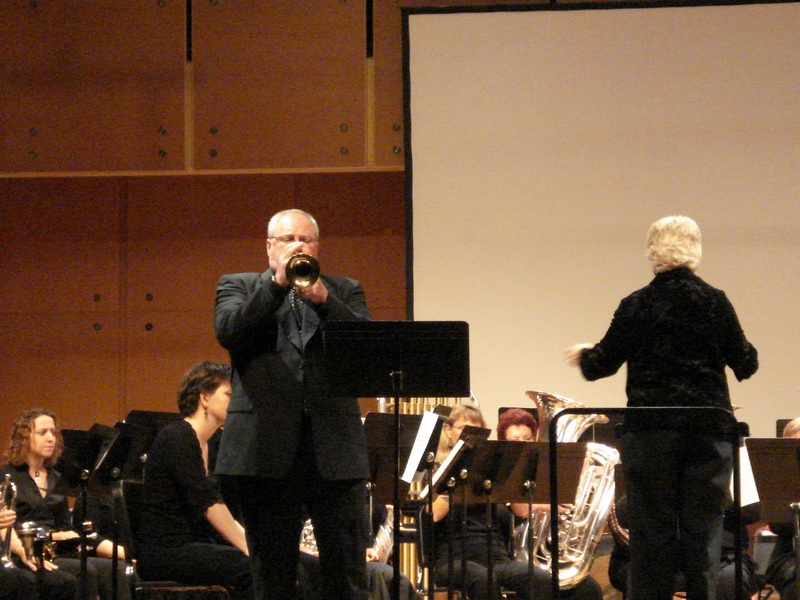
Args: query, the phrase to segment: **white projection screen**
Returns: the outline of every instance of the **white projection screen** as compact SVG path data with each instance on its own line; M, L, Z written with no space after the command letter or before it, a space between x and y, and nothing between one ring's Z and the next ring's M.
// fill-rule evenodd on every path
M643 251L646 232L652 222L668 214L686 214L697 220L703 232L704 256L697 274L729 295L749 338L759 350L761 366L755 377L740 384L729 374L733 403L755 437L774 437L776 419L800 416L800 207L800 3L781 3L668 7L547 6L507 9L404 10L408 194L411 229L410 273L411 313L414 320L464 320L470 324L471 388L492 428L500 406L532 406L525 390L539 390L566 396L595 407L624 407L625 367L614 377L591 383L562 361L564 348L601 339L621 298L648 283L653 276Z

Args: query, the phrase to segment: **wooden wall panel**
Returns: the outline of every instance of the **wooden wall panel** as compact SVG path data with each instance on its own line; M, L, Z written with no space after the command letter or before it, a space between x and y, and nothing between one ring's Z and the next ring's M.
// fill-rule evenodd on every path
M405 239L399 236L378 235L369 237L339 237L324 240L321 249L320 262L324 272L329 264L333 265L331 273L343 275L357 279L363 284L370 311L374 319L405 319Z
M63 428L87 429L94 423L113 424L121 410L119 393L121 354L119 313L10 314L0 312L0 359L4 365L5 398L0 404L0 443L6 447L12 421L23 409L34 406L45 407L55 411Z
M405 158L404 147L403 112L403 81L402 58L401 14L397 0L373 0L374 51L375 119L375 163L379 166L403 167Z
M9 381L14 382L15 398L0 411L0 428L25 406L38 399L64 416L66 428L88 428L94 421L110 425L133 409L173 410L175 389L183 372L200 359L228 361L227 353L216 343L213 331L213 304L218 277L227 272L266 270L265 246L266 220L277 210L298 205L318 217L322 229L321 262L325 272L352 276L362 281L375 319L403 319L405 306L405 222L402 172L388 172L146 176L128 177L0 178L0 264L7 276L0 279L0 357L9 367Z
M228 363L227 353L217 344L213 330L213 304L208 310L171 312L133 312L129 314L126 334L127 350L125 361L125 414L132 410L176 411L176 394L180 378L186 370L202 359Z
M49 313L119 311L120 282L121 220L120 206L121 182L113 178L92 180L64 178L51 179L0 179L0 267L7 276L0 278L0 295L3 312Z
M128 305L131 310L161 311L206 310L213 309L215 288L219 277L224 273L242 271L261 271L267 269L265 243L267 218L276 211L293 205L294 183L292 176L283 175L220 176L149 178L132 180L128 188Z
M404 173L400 172L359 172L361 173L303 174L296 176L296 200L297 206L312 213L319 222L322 238L343 236L387 234L392 235L405 235Z
M184 165L184 128L185 2L135 2L60 0L56 2L4 2L0 11L0 124L0 170L7 172L120 171L179 169Z
M267 2L231 1L215 3L193 3L193 63L195 142L194 166L199 169L364 167L365 160L365 0L319 0L312 2L277 0Z

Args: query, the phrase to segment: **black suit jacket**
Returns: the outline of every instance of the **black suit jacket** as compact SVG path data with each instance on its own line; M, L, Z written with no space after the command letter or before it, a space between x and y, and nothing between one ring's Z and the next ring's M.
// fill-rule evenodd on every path
M582 350L580 364L584 376L590 381L612 375L627 361L627 389L628 407L667 406L716 407L731 410L725 367L729 366L739 381L754 375L758 367L757 351L746 339L733 307L724 292L714 288L685 267L658 273L650 284L622 300L603 339L591 349ZM700 420L696 414L676 415L662 414L626 415L625 424L632 429L667 428L687 431L698 429L716 431L727 426L727 419L716 415Z
M323 358L322 330L328 320L370 320L362 286L353 279L323 275L322 280L328 289L328 299L322 306L304 308L302 335L294 316L287 291L270 283L273 272L269 270L263 273L243 273L222 276L217 287L215 315L215 331L219 343L228 350L231 359L233 396L229 406L215 470L216 474L279 478L288 475L299 444L311 444L320 474L327 479L366 479L368 475L368 458L357 398L330 397ZM311 439L301 439L301 420L304 413L311 423Z

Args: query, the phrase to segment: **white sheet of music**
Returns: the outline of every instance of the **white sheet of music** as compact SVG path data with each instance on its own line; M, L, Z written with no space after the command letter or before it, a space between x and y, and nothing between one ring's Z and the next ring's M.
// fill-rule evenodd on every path
M746 446L742 445L739 450L740 477L741 499L741 506L747 506L760 501L756 486L752 468ZM733 475L730 482L731 498L734 493L733 482Z
M423 460L423 455L427 448L429 441L435 430L436 424L441 417L432 411L426 411L423 415L414 444L401 479L409 484L413 482L418 481L422 478L424 471L416 470Z

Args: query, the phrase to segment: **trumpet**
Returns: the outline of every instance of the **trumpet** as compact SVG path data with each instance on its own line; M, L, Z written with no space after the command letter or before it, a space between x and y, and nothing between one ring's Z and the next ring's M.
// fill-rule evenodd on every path
M10 479L10 474L5 474L5 480L0 485L0 510L7 510L14 511L16 506L16 500L17 492L15 484ZM2 540L2 555L0 559L3 568L12 568L15 566L10 556L10 548L12 525L7 528Z
M319 279L320 273L320 266L318 260L312 255L305 253L298 253L289 258L285 268L286 276L296 294L301 295L311 287Z

